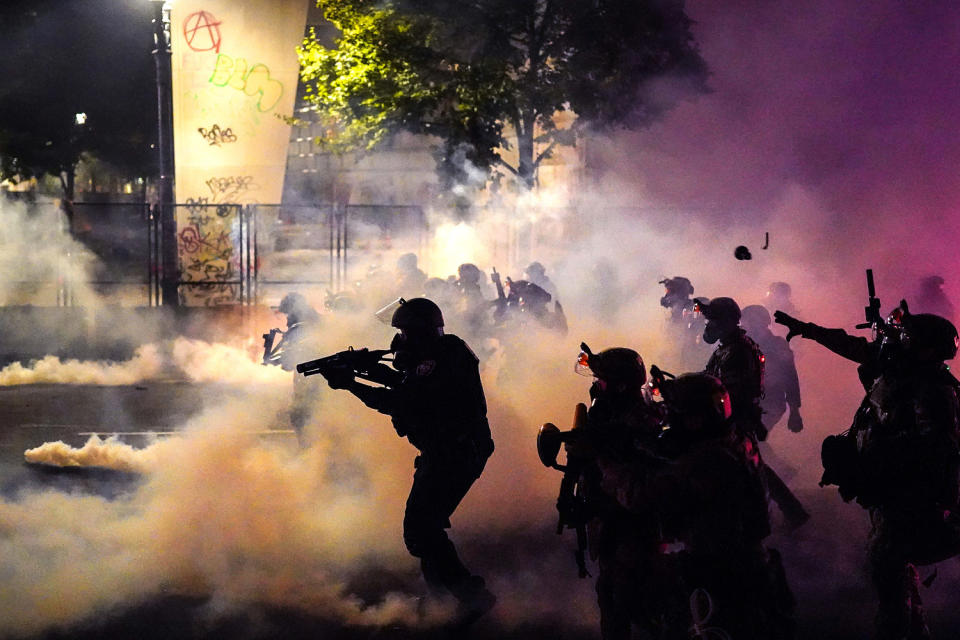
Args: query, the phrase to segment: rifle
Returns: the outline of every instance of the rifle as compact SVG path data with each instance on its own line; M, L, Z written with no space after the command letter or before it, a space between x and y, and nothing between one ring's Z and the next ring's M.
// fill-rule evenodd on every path
M897 357L899 348L902 343L904 326L909 323L910 313L907 301L902 299L897 307L891 313L887 322L880 313L881 303L876 294L872 269L866 269L868 292L868 304L865 308L865 316L866 322L856 325L857 329L869 328L873 330L873 341L881 343L877 352L876 362L862 364L858 369L858 374L865 387L869 387L873 380L879 375L882 368Z
M877 327L879 333L881 328L885 326L884 320L880 312L881 303L876 294L874 279L872 269L867 268L866 273L868 292L868 304L865 308L865 318L866 322L856 325L856 328L860 329Z
M274 343L277 334L283 335L284 332L278 328L269 329L269 332L262 335L263 341L263 348L262 365L280 365L279 360L274 356L278 355L274 353Z
M490 276L492 281L496 288L497 294L497 299L493 303L496 307L494 314L494 320L499 321L502 319L507 309L507 298L505 294L503 286L501 282L500 275L494 266ZM507 283L511 284L511 279L507 276Z
M386 354L392 353L390 349L378 350L371 350L367 348L356 350L352 346L348 349L325 357L301 363L296 365L297 372L307 376L319 374L327 378L341 376L348 374L389 387L399 384L401 376L400 372L384 364Z
M577 548L574 553L580 579L590 575L586 567L585 553L587 548L587 539L586 524L589 518L589 512L583 485L583 473L589 459L567 455L567 465L558 465L557 458L561 445L581 436L587 420L587 406L579 402L575 408L572 428L566 432L561 432L553 423L546 423L540 427L537 439L538 454L542 463L547 467L558 469L564 473L557 502L559 516L556 534L561 535L565 528L575 529L577 537Z

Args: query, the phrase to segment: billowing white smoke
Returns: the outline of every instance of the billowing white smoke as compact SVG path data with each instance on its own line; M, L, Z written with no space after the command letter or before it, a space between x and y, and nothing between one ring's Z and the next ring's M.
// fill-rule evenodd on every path
M115 440L91 441L80 450L45 444L46 453L57 452L73 462L144 473L143 481L129 495L115 500L50 492L27 494L14 501L0 501L0 572L6 577L0 588L0 634L29 634L53 624L70 624L100 607L122 602L131 603L158 593L212 594L215 599L238 606L243 602L295 606L355 625L394 622L430 625L450 614L436 606L422 618L410 596L392 593L378 606L366 606L344 588L354 568L364 563L411 566L395 528L399 519L396 478L406 475L411 453L376 416L366 416L365 424L343 423L343 417L326 420L313 448L300 454L290 441L259 437L250 431L282 426L286 396L263 393L208 410L186 424L181 435L157 440L139 451Z
M886 179L883 150L906 149L899 166L936 145L923 145L925 133L902 145L898 134L869 129L857 139L884 141L879 152L829 148L856 109L818 98L819 74L805 71L801 83L783 69L809 69L809 55L830 67L832 97L877 96L871 114L889 102L885 93L849 90L847 78L911 78L956 87L926 74L873 74L873 64L836 65L836 52L867 37L875 25L854 19L863 7L846 2L843 22L835 19L834 3L812 3L803 15L815 28L790 33L796 3L769 3L760 15L769 29L750 29L760 42L743 47L743 24L753 25L757 3L737 13L691 1L714 72L715 93L681 109L649 132L600 144L613 171L592 189L580 184L576 216L560 219L523 208L484 215L475 223L444 224L420 264L433 276L447 277L465 260L518 279L525 264L538 259L556 283L572 329L566 337L531 332L486 350L485 383L497 453L454 517L452 536L511 545L534 539L537 554L508 564L466 556L465 561L485 574L501 600L493 615L507 625L556 615L577 625L595 623L595 603L588 580L576 584L573 567L556 565L545 549L573 544L550 533L559 474L541 467L534 449L535 428L548 419L566 429L575 402L586 400L589 382L570 371L581 339L597 350L616 345L636 348L647 361L677 372L665 334L658 281L663 276L688 276L700 297L733 296L743 305L761 303L770 281L790 282L801 319L848 328L862 319L864 267L875 267L884 307L893 305L920 270L935 267L955 234L931 223L933 213L908 228L892 211L910 212L916 185L924 185L920 164L904 180ZM270 393L214 405L186 425L181 435L135 450L115 441L87 443L102 465L139 470L144 480L127 496L113 500L54 492L28 493L0 504L0 635L35 632L57 623L69 624L107 605L135 603L162 590L216 595L221 602L290 604L351 623L411 619L413 609L403 595L365 610L345 586L361 566L382 566L417 572L399 537L403 501L411 474L412 448L396 437L387 421L345 393L322 390L309 451L296 453L292 442L254 435L269 428L285 429L289 375L247 360L229 360L220 346L180 341L164 352L190 380L242 382L262 374L277 383ZM808 598L867 592L862 553L863 513L855 505L842 505L832 489L818 489L820 441L847 428L862 393L853 366L809 342L794 341L803 395L804 431L795 435L778 425L768 443L796 473L790 481L815 515L803 532L778 541L789 565L808 561L814 570L787 576ZM367 318L327 319L324 353L353 345L386 346L391 333ZM933 182L918 194L948 209L953 201ZM780 43L779 56L791 64L755 64ZM752 249L753 261L735 261L732 250L741 243ZM866 219L867 207L885 197L884 214ZM870 119L900 132L902 117ZM844 38L835 25L856 25L858 38ZM923 23L935 29L952 30L954 19ZM957 580L939 580L936 590L948 593ZM909 11L893 1L884 4L888 11ZM867 190L877 192L865 205L857 200ZM79 449L59 452L79 462ZM838 129L824 137L824 122Z
M97 296L88 284L88 272L96 257L69 234L66 216L56 202L42 202L28 209L27 205L2 198L0 202L0 214L5 222L0 227L0 305L37 304L51 306L57 304L58 292L70 291L73 299L77 304L86 305L96 301Z
M50 383L63 384L128 385L155 378L164 369L159 346L151 344L139 347L131 360L123 362L89 362L70 359L63 361L54 356L47 356L26 366L18 362L12 363L0 370L0 386Z
M181 337L164 344L149 344L139 347L130 360L118 362L108 361L82 361L74 359L62 360L54 356L47 356L26 366L18 362L12 363L0 370L0 386L35 384L68 384L129 385L147 381L181 377L197 383L216 382L227 384L281 384L289 382L290 374L274 366L266 367L257 362L247 350L229 344L204 342Z

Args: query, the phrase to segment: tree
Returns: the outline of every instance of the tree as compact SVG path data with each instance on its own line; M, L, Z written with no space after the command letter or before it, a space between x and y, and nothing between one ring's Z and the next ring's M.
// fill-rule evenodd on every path
M707 67L698 52L681 0L341 0L318 0L327 20L340 30L330 47L314 31L298 50L307 99L330 126L319 142L334 150L371 149L399 130L436 136L441 142L436 154L441 178L448 183L462 179L463 158L485 171L498 166L515 175L522 186L533 187L538 166L560 144L572 145L587 126L599 129L647 126L684 96L706 91ZM510 135L515 136L519 162L509 166L497 150L510 148ZM564 112L574 113L573 126L561 128L557 117ZM655 90L656 84L669 81L670 90ZM536 155L537 142L546 147Z
M40 176L47 173L60 177L65 198L73 198L73 175L81 154L86 152L120 167L131 177L142 177L155 171L150 144L156 120L156 96L150 50L152 28L150 3L119 0L92 3L81 0L44 0L33 2L10 2L0 7L0 71L5 80L0 86L0 178Z

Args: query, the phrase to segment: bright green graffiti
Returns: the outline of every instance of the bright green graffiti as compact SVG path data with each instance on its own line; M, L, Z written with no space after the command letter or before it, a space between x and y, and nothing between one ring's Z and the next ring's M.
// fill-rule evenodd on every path
M214 69L209 82L217 86L223 87L228 86L241 91L250 96L258 96L257 109L262 112L270 111L278 102L283 93L283 86L281 82L270 77L270 70L266 65L259 63L254 65L248 69L248 64L245 58L235 58L222 53L217 56Z

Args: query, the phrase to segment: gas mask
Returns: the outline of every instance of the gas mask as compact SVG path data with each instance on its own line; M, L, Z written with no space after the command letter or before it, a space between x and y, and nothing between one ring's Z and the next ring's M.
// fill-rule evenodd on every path
M717 320L708 320L703 331L703 340L708 344L714 344L720 340L729 330L728 323L721 322Z

